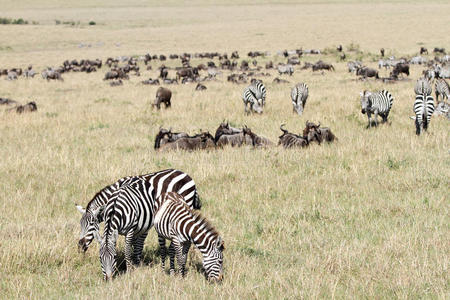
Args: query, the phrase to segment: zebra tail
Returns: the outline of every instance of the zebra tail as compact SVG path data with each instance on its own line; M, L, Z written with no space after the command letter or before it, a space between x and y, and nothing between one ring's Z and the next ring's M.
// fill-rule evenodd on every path
M193 202L193 208L197 210L200 210L202 205L201 202L200 198L197 191L196 189Z

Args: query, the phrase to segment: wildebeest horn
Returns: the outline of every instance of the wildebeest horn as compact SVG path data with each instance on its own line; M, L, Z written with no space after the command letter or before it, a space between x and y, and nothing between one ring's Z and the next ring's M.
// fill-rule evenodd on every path
M320 128L321 123L319 122L317 126L317 128Z
M289 132L287 130L282 128L284 125L285 127L285 124L281 124L280 126L280 130L285 133Z

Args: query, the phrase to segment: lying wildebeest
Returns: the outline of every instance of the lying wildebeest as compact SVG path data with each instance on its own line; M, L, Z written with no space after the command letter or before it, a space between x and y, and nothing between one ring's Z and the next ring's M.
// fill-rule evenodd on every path
M247 144L251 144L251 138L243 135L242 129L235 128L230 126L228 122L223 121L216 130L214 139L216 146L221 147L227 145L231 145L232 147L239 146L237 147Z
M6 111L15 111L19 114L26 112L30 112L37 111L37 106L35 102L33 101L23 105L18 105L15 107L9 109Z
M364 79L370 77L368 78L373 77L377 79L379 79L378 71L374 69L366 67L357 67L356 74L358 76L362 76Z
M161 152L173 150L191 150L189 151L211 148L215 147L214 139L209 132L203 132L191 137L183 137L178 139L173 142L166 143L159 148Z
M60 73L55 70L50 69L46 69L48 70L45 70L41 73L42 77L48 81L51 79L53 80L57 80L64 81Z
M409 65L404 63L398 63L394 68L392 72L391 71L390 76L394 78L398 78L398 74L399 75L403 73L409 76L410 72L409 71Z
M325 63L322 61L318 61L312 66L312 70L314 71L321 70L328 70L333 71L335 70L332 64Z
M182 132L174 133L170 130L173 130L171 129L168 130L161 127L158 133L155 138L154 149L158 149L164 144L173 142L181 138L186 138L190 136L186 133Z
M0 105L10 105L17 104L17 101L11 99L5 98L1 98L0 96Z
M306 126L303 132L303 136L307 138L309 144L313 142L318 142L316 143L320 144L324 141L330 143L334 141L334 140L338 140L335 135L331 132L330 128L326 127L320 127L320 121L318 125L317 125L311 122L307 121L306 122Z
M124 70L120 69L115 69L110 71L109 70L106 74L105 72L105 76L103 80L111 80L124 79L128 79L129 77L125 72Z
M288 75L292 76L294 69L292 65L290 64L283 65L279 64L277 67L277 69L280 75L285 74L290 74Z
M289 81L282 79L281 79L277 77L273 80L273 83L289 83Z
M156 106L159 111L160 108L160 104L163 103L164 103L166 108L171 107L171 100L172 92L168 89L163 87L159 87L156 93L156 97L154 102L152 105L152 107Z
M428 54L428 50L424 47L421 47L420 50L420 55L425 54L425 53Z
M123 85L123 83L121 79L117 80L115 80L110 82L109 85L113 87L114 86L119 86Z
M265 147L272 146L275 144L267 138L262 136L259 136L251 131L252 130L245 125L243 129L243 132L244 136L248 136L251 138L253 147Z
M266 69L272 69L273 67L273 63L274 62L270 61L266 63L265 68Z
M151 78L147 79L149 80L145 80L141 82L142 84L147 85L160 85L160 83L158 79L154 79L154 80Z
M205 85L198 83L195 89L196 91L200 91L208 89L207 88Z
M285 149L291 148L304 147L308 146L308 143L307 138L302 136L287 132L289 131L285 129L282 127L286 124L281 124L280 129L283 133L280 137L279 135L279 140L278 145L282 145Z
M176 80L175 78L173 79L167 78L163 80L163 83L166 84L178 84L177 78Z
M438 53L445 54L445 48L441 48L435 47L433 51L434 53Z

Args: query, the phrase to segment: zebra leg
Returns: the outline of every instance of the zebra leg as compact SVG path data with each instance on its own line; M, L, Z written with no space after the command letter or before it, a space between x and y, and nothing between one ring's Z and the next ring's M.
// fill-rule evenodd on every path
M134 232L132 231L130 231L126 234L125 239L125 258L127 271L131 271L133 268L132 260L133 252L134 236Z
M145 232L135 239L134 244L133 262L135 265L139 265L142 257L142 254L145 240L147 236L148 232Z
M420 127L421 127L420 125L419 116L416 116L415 124L416 128L416 135L420 135L420 130L421 132Z
M422 119L423 129L425 131L427 131L428 126L429 118L428 116L424 116L423 121Z
M172 242L173 247L175 252L179 267L182 274L182 276L184 276L183 263L184 262L183 255L183 246L178 240L174 239Z
M168 253L169 253L170 265L170 275L174 275L175 273L175 250L173 241L172 241L169 246Z
M366 128L370 128L372 123L371 120L371 115L368 111L367 114L368 120L368 124Z
M159 246L160 246L161 264L163 270L165 270L165 261L167 254L167 250L166 246L165 239L164 237L159 235L158 238Z
M182 244L182 260L180 261L179 262L180 267L182 276L184 277L185 275L186 265L188 254L191 244L190 242L186 242Z
M378 112L376 111L375 110L374 115L375 127L379 126L378 125Z

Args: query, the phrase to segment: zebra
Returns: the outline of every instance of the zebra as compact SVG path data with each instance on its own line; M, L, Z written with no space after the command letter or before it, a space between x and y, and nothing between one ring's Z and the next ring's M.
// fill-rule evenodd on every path
M450 97L450 89L449 85L444 79L440 78L438 78L435 83L435 88L436 102L439 102L438 98L440 95L443 100L446 99L448 100Z
M100 241L98 233L99 231L99 225L103 220L103 211L107 203L110 199L113 193L117 190L126 182L133 180L143 179L149 182L151 187L148 191L152 199L156 199L162 192L171 191L176 191L184 197L188 206L197 209L201 209L201 204L196 187L195 183L189 175L181 171L173 169L169 169L143 175L124 177L99 191L88 204L85 209L79 205L75 206L82 215L80 222L81 231L78 247L85 252L95 237L96 241Z
M431 84L425 79L419 79L416 84L415 89L416 96L413 108L416 116L415 118L416 134L420 135L422 127L426 131L431 120L431 117L435 109L434 104L434 100L431 94Z
M103 237L100 240L100 247L99 254L102 271L105 280L111 279L115 272L116 260L116 245L119 234L125 236L125 256L126 266L128 271L132 269L134 264L138 264L141 256L144 242L149 230L152 225L154 203L147 192L150 187L150 183L142 178L126 180L120 188L113 193L104 210L105 225Z
M364 91L360 93L361 97L362 114L367 113L369 123L368 124L367 128L371 127L371 115L374 114L375 126L378 126L378 122L377 117L379 114L382 118L384 124L386 122L394 100L392 96L389 91L385 90L380 90L382 91L372 93L368 91Z
M156 202L157 209L154 219L154 225L158 235L172 241L169 248L170 266L170 272L172 275L175 271L175 255L176 255L181 274L184 277L187 257L192 242L202 254L203 258L203 266L205 270L206 278L210 281L221 281L223 277L223 260L224 242L219 234L204 217L190 209L184 201L183 197L176 193L172 192L167 192L160 195ZM165 262L166 254L165 249L162 249L161 254L162 267L165 268Z
M297 114L301 116L303 112L309 92L308 87L305 83L299 83L293 87L291 91L291 96L293 107L293 112L297 112Z
M414 91L416 95L423 94L427 95L431 95L432 91L432 88L430 83L428 79L423 77L418 79L415 86Z
M261 114L265 105L266 91L264 84L260 80L252 79L251 83L248 87L244 89L243 97L243 101L245 106L245 111L248 115L251 111ZM247 108L249 104L250 109Z

